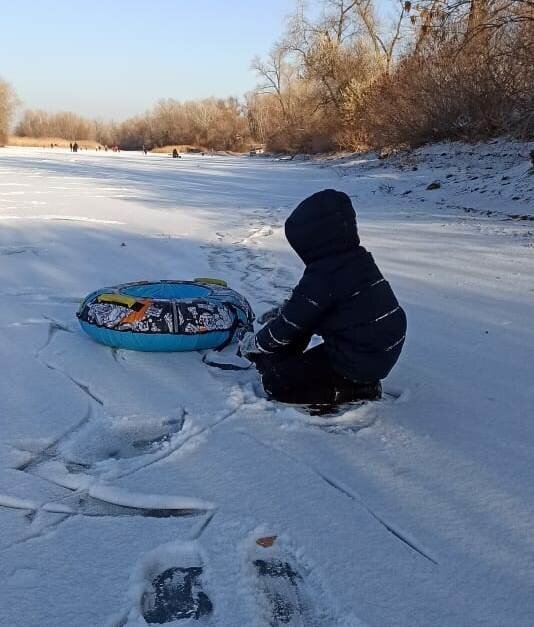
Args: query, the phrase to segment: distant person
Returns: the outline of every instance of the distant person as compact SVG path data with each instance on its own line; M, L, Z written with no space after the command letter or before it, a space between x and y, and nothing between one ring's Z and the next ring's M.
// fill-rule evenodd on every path
M148 150L144 144L142 148L142 149L145 155L147 154Z
M77 142L75 141L72 147L72 151L75 153L77 152L79 147Z
M70 142L69 146L70 148L71 153L73 150L73 144L74 143Z
M180 158L180 156L176 148L174 148L172 152L172 157L175 158Z
M52 143L51 142L50 146L53 150L54 147L54 144Z

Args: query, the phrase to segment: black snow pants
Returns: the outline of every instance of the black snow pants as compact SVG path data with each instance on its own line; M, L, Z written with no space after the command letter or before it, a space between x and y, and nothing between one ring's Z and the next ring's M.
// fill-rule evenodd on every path
M381 382L355 382L344 377L332 368L324 343L303 352L306 345L270 355L259 355L255 357L254 362L261 376L264 389L270 399L286 403L333 406L360 400L374 400L381 397Z

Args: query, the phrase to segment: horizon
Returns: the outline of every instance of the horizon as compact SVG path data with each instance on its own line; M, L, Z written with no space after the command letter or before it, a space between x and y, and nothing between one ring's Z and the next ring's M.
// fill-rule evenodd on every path
M144 0L117 0L113 3L96 0L91 5L47 0L38 5L26 0L2 8L3 33L0 42L0 77L11 84L20 101L16 118L26 109L37 109L49 112L72 111L85 117L118 122L150 109L161 99L172 98L182 101L209 98L240 97L256 85L257 77L250 67L252 57L265 55L283 30L284 19L296 6L290 0L273 0L265 13L258 17L258 8L245 0L233 0L224 4L209 0L200 6L174 4L168 0L155 0L149 4ZM21 31L25 34L22 48L20 41Z

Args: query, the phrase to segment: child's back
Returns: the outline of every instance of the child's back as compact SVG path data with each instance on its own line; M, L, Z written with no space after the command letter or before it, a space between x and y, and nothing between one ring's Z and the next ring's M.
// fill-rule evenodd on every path
M375 382L386 377L400 355L406 331L406 317L391 288L376 265L371 254L360 246L355 214L348 195L334 190L325 190L311 196L298 205L286 222L286 234L288 241L306 265L304 275L277 317L256 335L258 352L287 359L292 352L292 360L299 359L291 348L304 346L314 332L324 338L321 359L329 362L323 366L332 369L334 386L336 375L352 382ZM265 377L269 360L265 357L256 361Z

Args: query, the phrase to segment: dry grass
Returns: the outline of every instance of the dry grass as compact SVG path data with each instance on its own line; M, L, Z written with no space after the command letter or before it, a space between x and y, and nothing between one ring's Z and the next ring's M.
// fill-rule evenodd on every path
M54 147L69 148L70 142L62 138L54 137L20 137L11 135L8 139L7 146L30 147L50 148L53 143ZM79 140L77 143L82 148L87 149L91 148L94 149L100 144L92 140Z

